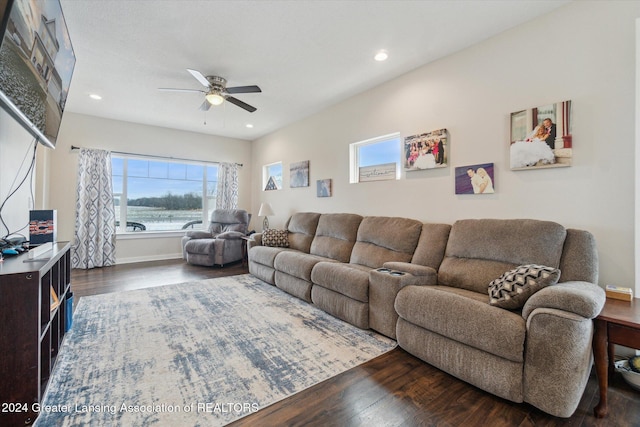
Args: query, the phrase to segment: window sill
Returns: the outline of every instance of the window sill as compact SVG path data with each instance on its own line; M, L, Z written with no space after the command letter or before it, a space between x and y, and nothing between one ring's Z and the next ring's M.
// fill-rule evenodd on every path
M153 231L131 232L122 232L116 233L116 240L148 239L158 238L162 238L181 237L185 235L186 230L177 230L173 231Z

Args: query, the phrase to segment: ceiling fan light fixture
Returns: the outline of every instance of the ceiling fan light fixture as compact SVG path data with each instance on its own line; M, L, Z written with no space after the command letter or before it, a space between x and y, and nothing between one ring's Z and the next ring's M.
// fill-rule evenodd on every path
M211 104L215 106L220 105L224 102L224 97L221 95L217 93L210 93L206 95L206 97L207 101Z

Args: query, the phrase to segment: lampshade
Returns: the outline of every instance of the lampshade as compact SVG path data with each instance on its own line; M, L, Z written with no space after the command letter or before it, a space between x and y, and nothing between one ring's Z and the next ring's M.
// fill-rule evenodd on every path
M205 97L210 104L215 105L219 105L223 103L224 99L220 94L216 93L210 93L205 96Z
M275 214L270 204L268 203L262 203L259 210L258 216L266 216L273 215Z

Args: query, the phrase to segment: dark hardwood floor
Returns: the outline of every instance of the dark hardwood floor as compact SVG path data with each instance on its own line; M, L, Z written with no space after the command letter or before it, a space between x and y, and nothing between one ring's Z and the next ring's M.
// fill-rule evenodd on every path
M459 380L427 364L398 348L386 354L237 421L233 426L492 426L640 426L640 393L631 389L617 373L610 379L609 396L609 417L597 420L593 415L593 409L599 398L595 373L591 374L579 407L570 419L562 419L548 415L527 404L518 404L503 400ZM247 268L240 263L214 268L191 266L180 260L167 260L114 266L89 270L72 270L72 288L77 301L84 296L156 286L247 273Z
M248 268L240 262L230 264L224 267L217 267L211 268L191 265L180 259L167 260L125 264L87 270L74 269L71 276L74 295L76 300L84 296L137 289L207 279L248 273Z

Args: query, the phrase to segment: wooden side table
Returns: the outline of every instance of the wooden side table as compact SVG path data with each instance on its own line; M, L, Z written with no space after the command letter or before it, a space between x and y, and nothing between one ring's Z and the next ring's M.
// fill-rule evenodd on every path
M605 417L608 412L607 396L608 382L608 374L614 372L614 345L616 344L640 350L640 299L636 298L630 302L607 298L603 310L594 320L594 330L593 347L596 371L599 386L600 400L594 409L594 413L597 418Z
M251 238L247 236L243 236L242 238L241 236L242 242L242 254L243 252L242 265L243 267L248 266L248 243Z

